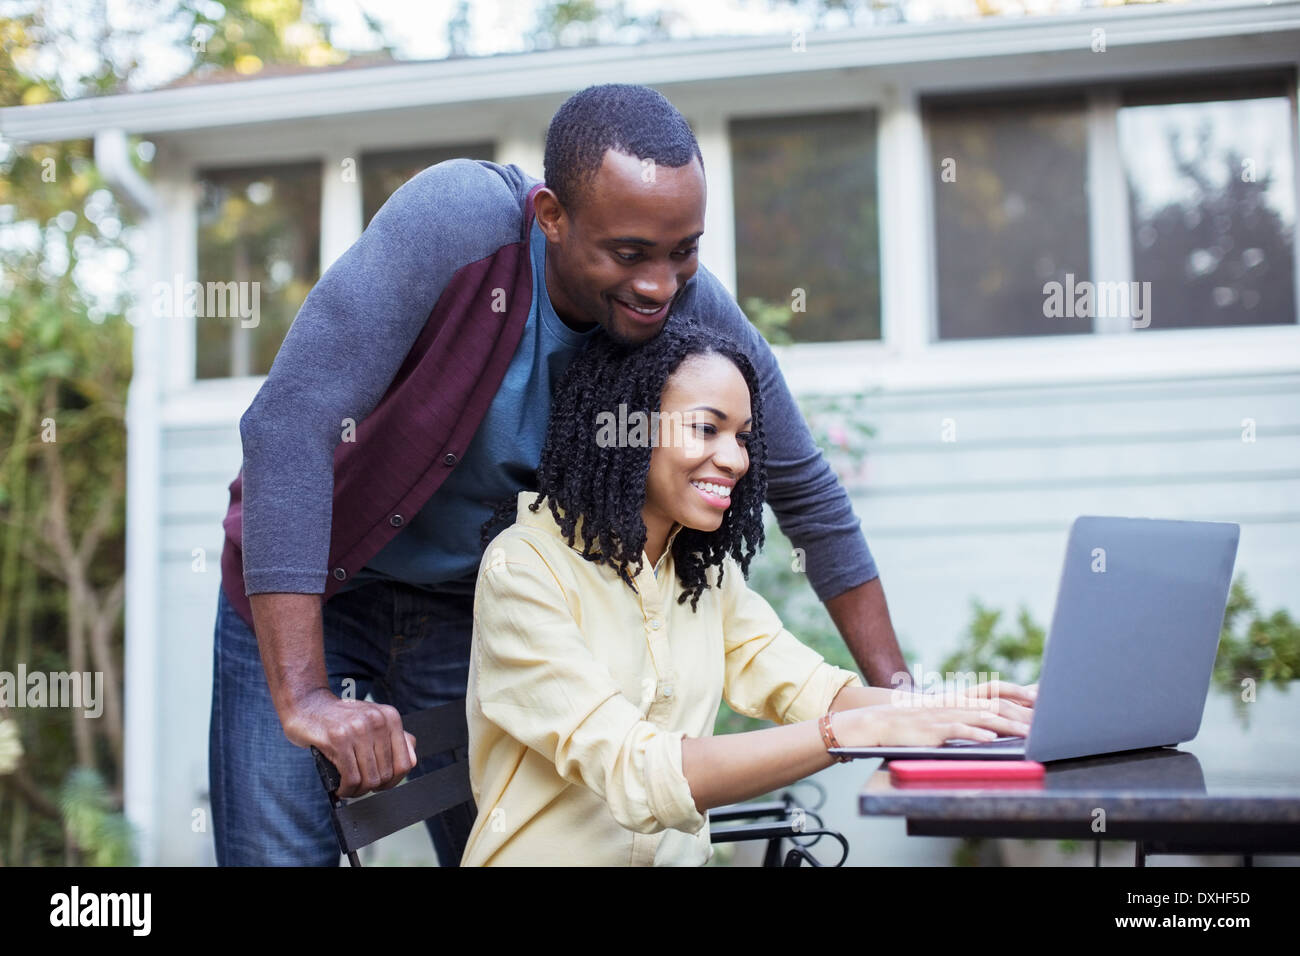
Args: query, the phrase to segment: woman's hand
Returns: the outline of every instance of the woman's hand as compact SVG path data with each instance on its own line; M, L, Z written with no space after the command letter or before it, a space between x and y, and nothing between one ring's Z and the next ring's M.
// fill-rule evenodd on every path
M967 696L989 698L1003 698L1012 700L1026 707L1032 707L1037 695L1037 683L1029 685L1021 685L999 680L978 684L971 688Z
M890 705L908 708L967 708L974 707L991 708L1000 715L1028 725L1032 722L1032 709L1037 692L1037 685L1024 686L1002 681L990 681L966 688L959 685L954 688L923 693L915 691L896 691L891 694Z
M838 741L845 747L876 746L939 746L949 739L991 740L998 736L1025 736L1029 731L1031 711L1009 699L972 697L950 706L935 695L914 695L927 700L901 704L876 705L839 712L835 715L834 728Z

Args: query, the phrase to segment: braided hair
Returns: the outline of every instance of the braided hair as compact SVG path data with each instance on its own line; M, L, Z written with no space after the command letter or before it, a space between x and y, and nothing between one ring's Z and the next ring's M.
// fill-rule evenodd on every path
M730 554L747 577L750 561L764 541L762 509L766 494L766 451L763 427L763 411L756 371L746 355L733 343L689 317L670 315L661 332L643 345L625 345L606 335L598 335L573 359L557 387L537 474L538 496L528 507L535 514L545 499L570 546L574 548L577 520L582 517L582 558L614 568L625 583L635 591L634 576L642 570L647 531L642 517L654 434L643 445L598 442L598 414L625 405L628 411L658 412L666 382L688 357L721 354L735 365L748 385L753 419L747 448L750 465L733 489L719 529L709 532L683 527L673 540L672 553L682 588L678 604L690 597L693 612L707 583L706 573L709 566L717 566L721 585L724 559ZM516 499L503 500L481 530L485 550L496 525L515 516Z

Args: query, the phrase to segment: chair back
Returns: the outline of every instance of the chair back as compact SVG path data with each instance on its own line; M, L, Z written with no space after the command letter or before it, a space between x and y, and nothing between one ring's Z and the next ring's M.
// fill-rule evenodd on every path
M415 737L417 761L451 751L453 763L413 779L408 779L397 787L345 801L335 795L342 779L339 771L315 746L311 749L323 786L330 799L331 817L341 849L353 866L360 866L357 850L391 834L466 803L473 805L468 758L468 733L464 699L401 716L404 729Z

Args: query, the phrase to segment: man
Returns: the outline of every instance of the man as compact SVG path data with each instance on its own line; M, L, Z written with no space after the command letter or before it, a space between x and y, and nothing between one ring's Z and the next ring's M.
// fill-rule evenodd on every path
M358 240L325 274L305 300L261 389L240 422L245 462L231 489L215 637L210 756L211 793L218 864L338 864L338 849L308 747L314 744L341 770L343 798L390 787L443 765L438 759L419 763L398 714L465 697L475 580L482 553L479 531L494 502L533 487L554 384L591 335L605 334L636 344L656 335L672 311L693 312L742 345L763 378L769 449L769 501L792 544L804 549L807 575L870 683L884 685L905 669L872 559L847 496L815 446L766 344L716 278L697 262L705 209L705 176L699 146L684 119L661 94L641 86L613 84L585 88L560 107L547 132L544 185L513 165L455 159L426 169L395 192ZM428 825L442 864L458 863L473 815L448 813Z

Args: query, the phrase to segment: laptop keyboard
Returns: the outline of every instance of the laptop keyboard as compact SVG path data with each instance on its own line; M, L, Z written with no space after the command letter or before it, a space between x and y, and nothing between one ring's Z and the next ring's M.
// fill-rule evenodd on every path
M979 741L962 738L956 738L945 741L943 747L1004 747L1009 744L1023 744L1027 738L1021 736L1012 735L995 738L987 741Z

